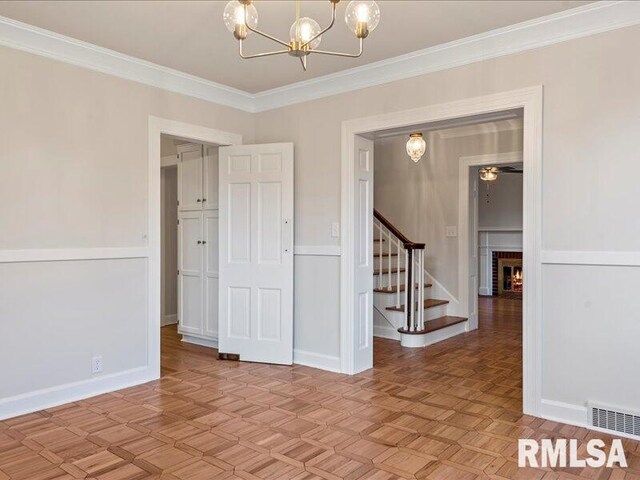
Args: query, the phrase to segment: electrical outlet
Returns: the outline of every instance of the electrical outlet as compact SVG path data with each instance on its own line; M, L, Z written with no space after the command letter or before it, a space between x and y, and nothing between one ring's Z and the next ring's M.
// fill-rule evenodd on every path
M333 222L331 225L331 236L334 238L336 238L340 236L340 223L336 222Z
M447 226L446 229L446 237L457 237L457 226Z
M94 356L92 359L92 374L95 374L102 373L103 369L103 361L102 356Z

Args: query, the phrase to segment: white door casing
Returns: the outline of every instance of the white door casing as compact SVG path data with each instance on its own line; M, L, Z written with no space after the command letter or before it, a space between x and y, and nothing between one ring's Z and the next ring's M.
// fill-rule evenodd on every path
M354 342L354 368L356 373L373 367L373 219L374 141L356 135L354 144L355 152L354 178L355 186L354 224L355 263L354 268L355 297L353 301L355 323Z
M468 308L469 330L478 329L478 267L479 263L478 258L478 218L479 212L478 208L479 194L479 181L476 168L470 170L475 174L471 176L469 183L470 187L468 192L469 198L469 223L468 246L469 250L468 254L469 258L469 289Z
M219 148L219 236L220 240L219 249L219 349L220 353L239 354L241 360L291 365L293 358L293 174L294 170L293 143L225 147Z
M180 212L178 228L178 268L179 272L178 283L178 333L202 335L203 296L203 282L202 273L203 243L202 221L200 212Z

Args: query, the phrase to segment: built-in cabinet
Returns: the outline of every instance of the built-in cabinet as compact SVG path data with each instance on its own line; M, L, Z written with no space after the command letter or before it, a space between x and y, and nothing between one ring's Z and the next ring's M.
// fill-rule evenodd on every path
M178 146L177 182L178 234L178 330L186 341L203 345L217 347L218 333L218 163L218 147L188 144Z

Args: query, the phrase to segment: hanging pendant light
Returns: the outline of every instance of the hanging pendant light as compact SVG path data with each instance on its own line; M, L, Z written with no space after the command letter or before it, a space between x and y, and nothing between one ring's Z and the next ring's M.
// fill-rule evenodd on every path
M412 133L409 138L406 145L406 149L407 153L416 164L424 154L426 150L426 143L423 137L422 133Z
M494 181L497 179L498 169L495 167L486 167L479 170L481 180L489 182Z

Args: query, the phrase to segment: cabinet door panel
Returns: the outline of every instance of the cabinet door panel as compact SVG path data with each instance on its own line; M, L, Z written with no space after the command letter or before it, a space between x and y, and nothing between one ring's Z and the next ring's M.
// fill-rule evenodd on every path
M178 289L179 315L179 332L185 334L192 334L201 335L203 331L203 249L202 212L185 212L179 214L178 237L178 257L179 279Z
M203 164L202 147L198 145L197 149L184 152L180 154L180 160L178 164L178 191L179 211L202 210L203 186Z
M205 285L204 290L205 294L204 305L204 335L212 339L217 340L218 334L218 235L218 212L217 211L206 211L204 214L204 230L206 243L204 247L204 279Z
M205 147L206 154L204 158L204 198L207 200L203 203L204 209L218 209L218 181L219 177L218 170L218 147Z

